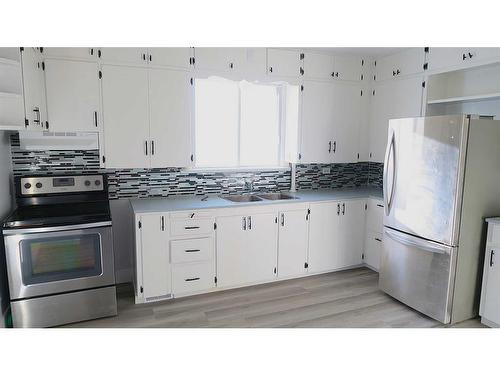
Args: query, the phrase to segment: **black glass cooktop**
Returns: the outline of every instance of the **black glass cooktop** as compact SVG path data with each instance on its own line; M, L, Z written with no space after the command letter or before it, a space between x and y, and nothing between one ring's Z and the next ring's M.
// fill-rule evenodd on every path
M23 228L42 227L68 225L94 222L107 221L111 220L108 201L102 201L100 202L68 203L64 204L21 206L10 215L4 222L4 228Z

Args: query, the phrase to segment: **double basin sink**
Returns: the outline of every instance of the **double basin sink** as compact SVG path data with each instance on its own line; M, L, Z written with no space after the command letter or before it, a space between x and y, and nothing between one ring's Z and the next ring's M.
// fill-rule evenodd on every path
M273 200L271 201L280 200L288 200L299 199L292 195L286 193L280 192L274 193L266 193L253 195L249 194L244 194L232 195L220 196L224 199L233 202L241 203L246 202L255 202L265 200Z

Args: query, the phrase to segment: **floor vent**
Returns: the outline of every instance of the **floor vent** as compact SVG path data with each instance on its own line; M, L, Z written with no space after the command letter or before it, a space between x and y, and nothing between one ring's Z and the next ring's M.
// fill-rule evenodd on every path
M167 294L165 295L152 297L146 298L146 302L158 301L159 300L168 299L172 297L172 295L171 294Z

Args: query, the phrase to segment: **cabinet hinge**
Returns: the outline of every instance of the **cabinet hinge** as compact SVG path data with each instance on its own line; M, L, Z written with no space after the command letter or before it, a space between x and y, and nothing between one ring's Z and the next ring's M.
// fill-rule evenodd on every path
M143 293L143 288L141 285L140 289L140 293Z
M278 221L278 218L276 216L275 218L275 223L279 222Z
M365 210L367 210L367 205L366 202L364 208L365 206Z
M374 89L372 92L373 97L374 96L375 96L376 91Z
M138 223L138 227L139 229L142 228L142 224L140 220Z
M45 121L45 125L47 130L49 129L49 122L47 121Z
M305 56L305 54L304 53L300 53L300 60L304 60Z
M190 158L191 162L195 161L194 160L194 155L192 154L191 153Z
M306 261L304 264L304 268L308 269L306 268L308 268L308 264Z
M275 266L273 271L275 275L277 273L277 269Z
M361 257L362 260L364 260L364 254L362 254Z
M215 275L214 280L215 284L217 284L217 278Z
M361 74L361 80L364 80L364 76L365 75Z
M44 47L39 47L40 53L43 53Z
M424 63L423 68L425 70L429 69L428 68L428 63Z
M304 75L304 70L301 66L299 70L299 71L301 75Z
M377 65L377 61L375 59L374 64L375 68Z
M105 163L106 159L104 155L102 157L102 162Z
M45 71L45 63L46 62L42 61L42 70Z
M363 96L363 90L360 90L360 96Z
M310 220L309 219L310 213L310 209L308 209L307 212L306 217L306 221Z
M373 75L373 81L376 81L376 75Z
M426 83L424 80L422 83L422 87L425 88L426 87Z
M24 51L24 47L20 47L20 52L22 53Z
M370 152L369 155L370 158L372 158L372 152Z
M102 71L99 71L98 75L99 79L102 79Z
M358 152L357 154L357 158L359 161L360 156Z
M217 224L215 222L214 224L214 230L218 229L217 228Z
M425 47L424 50L425 53L428 53L429 51L429 47Z
M361 62L361 66L364 66L364 59L362 59Z
M304 92L304 87L302 84L300 88L302 92L303 90Z
M25 121L25 127L28 127L29 125L29 120L25 118L24 123Z
M301 160L301 153L298 154L298 159Z
M190 78L190 83L192 86L194 81L193 78Z
M102 50L98 49L98 58L101 58L101 51Z

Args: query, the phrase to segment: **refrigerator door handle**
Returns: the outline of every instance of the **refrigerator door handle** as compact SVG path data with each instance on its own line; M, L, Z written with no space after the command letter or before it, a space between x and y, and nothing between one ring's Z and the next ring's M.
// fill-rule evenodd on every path
M394 240L401 243L406 245L418 247L420 249L435 253L442 254L450 254L451 252L450 247L430 241L406 234L387 228L385 228L385 233Z
M396 175L396 156L395 137L395 133L392 129L391 140L387 148L384 162L383 181L383 185L384 193L383 191L384 199L384 205L385 215L388 216L390 212L392 204L394 194L393 192L395 184ZM388 183L387 179L388 171L389 158L391 154L391 150L393 159L392 168L392 178L391 185L390 194L388 194Z

